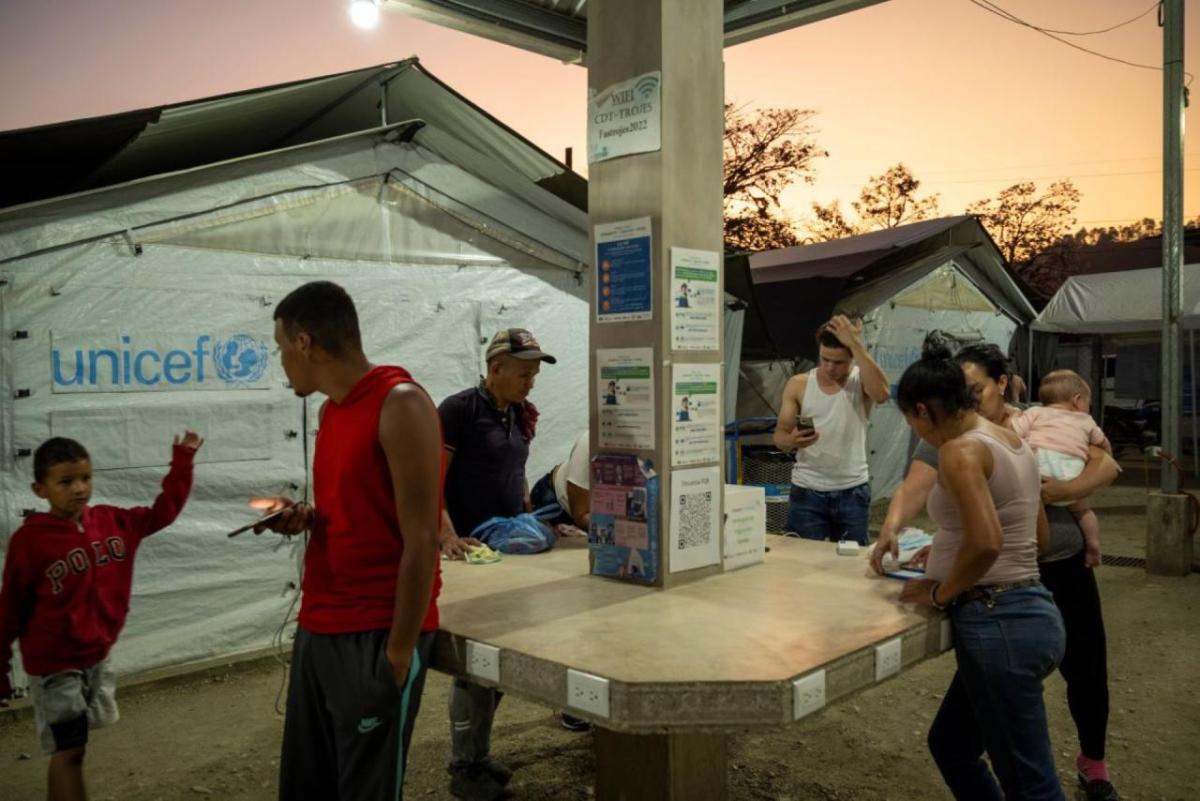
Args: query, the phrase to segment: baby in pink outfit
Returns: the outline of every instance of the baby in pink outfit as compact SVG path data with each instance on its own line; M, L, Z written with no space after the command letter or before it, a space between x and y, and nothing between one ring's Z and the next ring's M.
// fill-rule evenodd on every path
M1111 454L1111 445L1088 411L1091 403L1091 391L1086 381L1071 370L1057 370L1045 375L1039 387L1039 400L1044 405L1026 410L1012 418L1012 428L1037 452L1041 476L1068 482L1078 476L1085 468L1091 444L1102 447ZM1100 531L1098 519L1084 499L1066 504L1074 515L1083 533L1086 546L1086 562L1091 568L1100 565Z

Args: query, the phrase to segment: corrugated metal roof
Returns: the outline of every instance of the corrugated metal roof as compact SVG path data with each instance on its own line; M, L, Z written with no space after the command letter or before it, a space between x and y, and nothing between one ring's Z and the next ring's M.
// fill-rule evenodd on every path
M426 20L567 61L583 61L587 50L587 0L383 0L385 5ZM724 0L725 45L733 45L878 3L884 0Z

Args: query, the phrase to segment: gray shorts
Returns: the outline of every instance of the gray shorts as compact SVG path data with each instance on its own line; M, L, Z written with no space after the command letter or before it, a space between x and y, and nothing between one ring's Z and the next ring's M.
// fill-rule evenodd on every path
M86 669L64 671L41 676L29 676L31 697L34 709L36 726L42 750L47 754L78 748L87 745L89 728L100 728L116 722L120 718L115 696L115 675L107 658L101 662Z

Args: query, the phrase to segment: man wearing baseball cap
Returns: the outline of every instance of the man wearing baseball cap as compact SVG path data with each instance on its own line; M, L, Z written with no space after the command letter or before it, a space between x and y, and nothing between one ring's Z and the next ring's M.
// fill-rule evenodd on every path
M478 544L471 535L478 525L495 516L512 517L528 509L529 488L525 472L529 448L536 427L537 409L527 400L543 362L554 365L556 359L545 352L527 329L511 328L496 332L486 350L487 373L478 384L448 397L439 406L446 450L445 509L439 540L444 555L461 559L468 546ZM512 771L490 757L490 733L500 692L457 678L450 692L452 754L450 767L452 795L470 801L490 801L502 795Z

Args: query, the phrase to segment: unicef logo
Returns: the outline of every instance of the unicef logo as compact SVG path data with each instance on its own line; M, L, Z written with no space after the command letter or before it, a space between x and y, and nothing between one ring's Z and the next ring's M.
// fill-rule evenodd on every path
M256 383L265 375L268 365L268 348L264 341L245 334L237 334L224 341L214 344L213 357L217 375L229 385L246 385Z

